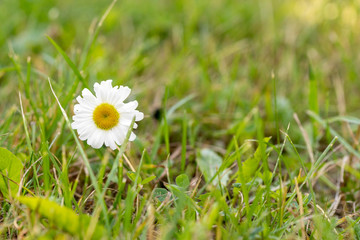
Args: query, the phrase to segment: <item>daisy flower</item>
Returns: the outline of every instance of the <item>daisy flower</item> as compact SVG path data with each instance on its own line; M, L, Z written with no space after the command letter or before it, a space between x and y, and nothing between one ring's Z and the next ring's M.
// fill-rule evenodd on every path
M82 92L82 96L78 96L76 99L78 103L74 107L74 114L73 118L74 122L71 124L72 128L77 130L80 139L83 141L87 140L87 144L97 149L104 145L114 150L124 142L127 133L134 117L136 122L144 119L144 114L136 109L138 105L138 101L133 101L126 103L123 101L129 96L131 89L125 86L118 86L112 87L112 80L107 80L100 83L95 83L94 86L95 96L86 87ZM137 137L132 131L129 140L132 141ZM132 128L137 128L137 124L135 122Z

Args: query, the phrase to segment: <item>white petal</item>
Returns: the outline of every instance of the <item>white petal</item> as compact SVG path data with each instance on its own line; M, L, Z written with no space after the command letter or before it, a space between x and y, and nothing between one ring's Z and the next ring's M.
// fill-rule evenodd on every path
M119 111L124 112L128 112L133 111L137 108L138 104L138 102L136 101L131 101L131 102L123 104L120 108L119 106Z
M105 145L109 147L113 150L114 150L118 147L117 146L113 137L111 134L111 131L108 131L105 138Z
M139 121L143 119L144 118L144 114L143 113L136 110L135 111L129 112L120 112L120 118L124 118L128 120L132 121L132 120L135 115L135 121Z
M122 114L119 120L119 123L124 125L126 126L130 126L132 122L132 118L124 117L123 118Z
M78 129L79 138L81 138L81 140L85 140L92 136L94 134L95 134L97 129L96 126L92 126L91 124L87 124L85 127L84 125L79 128Z
M130 95L131 91L131 89L129 87L125 86L120 86L119 89L119 97L118 102L122 102Z
M119 127L123 133L124 134L124 138L123 142L125 140L127 133L129 129L129 126L125 126L120 124ZM136 136L133 135L136 135L131 132L130 137L129 136L129 141L133 141L131 140L130 139L135 139Z
M72 128L77 130L80 139L84 141L86 140L88 144L94 148L99 148L104 144L114 150L124 142L127 133L134 117L135 117L135 121L139 121L144 118L144 114L136 110L138 103L137 101L133 101L126 103L122 102L131 94L131 89L125 86L112 86L112 80L108 80L93 84L95 93L94 95L89 89L83 89L82 94L75 99L79 102L74 107L74 116L72 117L73 121L71 125ZM94 123L93 116L94 109L100 104L105 102L111 104L119 111L120 115L119 123L112 130L103 130L98 128ZM131 132L129 140L132 141L136 138L135 134ZM137 128L137 124L135 122L132 128Z
M127 130L126 128L124 129L121 125L118 125L118 126L112 129L112 135L114 138L117 144L119 145L123 144L124 141L126 136L127 132ZM124 130L126 130L126 131L124 131Z
M114 141L115 144L120 145L124 142L120 140L122 140L119 135L118 133L117 135L117 132L114 128L110 130L110 133L109 133Z
M96 97L97 98L102 102L106 102L107 96L107 92L112 89L112 80L105 80L107 81L103 81L99 84L100 83L95 83L94 85L94 89Z
M71 125L72 129L77 129L77 125L80 123L77 122L72 122Z
M83 107L87 107L94 108L98 103L98 102L95 96L86 88L82 91L82 97L80 96L79 95L76 99L80 105L85 106Z
M134 141L136 138L136 136L132 131L129 138L129 141Z
M92 113L94 109L94 107L84 106L85 105L76 104L74 107L74 112L75 114L85 112Z
M135 117L136 115L135 121L140 121L144 118L144 114L142 112L138 111L136 111L135 113Z
M79 132L82 129L88 129L90 128L88 127L93 125L91 121L89 120L81 121L78 120L74 121L71 125L73 129L78 129Z
M97 140L95 139L99 137L95 135L97 134L94 134L90 136L87 140L87 144L93 147L94 148L95 148L95 144L93 143Z
M91 138L93 139L91 147L92 146L94 148L98 149L99 148L104 144L104 134L102 130L98 129L97 130L96 134L93 134Z

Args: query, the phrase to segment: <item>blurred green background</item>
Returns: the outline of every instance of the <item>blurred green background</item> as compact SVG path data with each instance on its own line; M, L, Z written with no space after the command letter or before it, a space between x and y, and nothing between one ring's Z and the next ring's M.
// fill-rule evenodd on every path
M360 111L360 50L360 1L356 0L171 0L118 0L100 28L96 27L111 2L107 0L0 0L0 146L8 149L28 164L43 156L51 155L59 159L72 161L70 165L63 164L64 169L70 173L69 182L74 182L74 173L80 165L77 147L51 92L47 81L49 77L62 105L68 114L72 115L75 98L86 85L92 90L93 83L112 78L115 85L126 85L133 89L129 100L136 99L140 103L138 108L146 116L135 132L138 137L126 153L137 166L144 151L144 164L151 167L142 170L143 177L153 175L160 178L158 182L149 184L144 191L145 201L152 193L153 187L163 187L166 173L170 184L183 172L190 177L192 183L196 183L202 174L196 161L202 149L210 149L227 159L237 148L236 144L249 144L255 154L255 142L271 135L269 150L282 150L279 155L273 151L262 165L272 170L281 158L273 185L285 192L296 187L291 181L297 177L302 183L306 168L314 170L314 159L321 160L326 155L318 182L314 188L317 195L313 197L326 211L332 208L335 196L343 196L345 205L333 208L338 211L334 222L348 221L346 227L352 228L351 218L358 218L356 202L359 198L360 180L359 163L355 160L346 165L345 180L340 189L339 176L344 175L345 160L358 154L358 140L354 135L359 123ZM102 179L112 152L104 148L95 150L83 143L88 158L92 160L92 167ZM274 202L269 201L266 209L259 203L262 214L297 213L292 203L286 208L278 209L285 201L280 194ZM307 110L313 111L323 119L341 115L356 116L355 124L347 124L350 118L336 119L329 125L311 119L307 114ZM66 53L86 81L80 81L59 52L46 36L52 38ZM291 225L299 220L291 217L277 223L277 230L293 232ZM172 220L172 205L159 214L159 226ZM340 136L331 154L323 151L335 136ZM29 180L29 187L39 196L48 194ZM230 236L233 228L240 224L236 220L221 231ZM278 144L287 136L284 132L290 122L291 126L288 135L291 143ZM44 172L40 161L32 176L38 177ZM252 228L266 224L260 213ZM296 112L305 130L301 132L293 117ZM189 236L198 230L191 220L182 219L195 230L189 231ZM233 173L226 188L231 189L237 175ZM251 158L247 148L238 161ZM235 193L223 195L224 199L239 198ZM249 225L242 225L240 235L249 231ZM24 119L21 114L19 92L23 101ZM95 42L91 45L95 29L100 29ZM87 189L89 182L80 179L80 185ZM268 199L273 190L267 187L269 195L258 199ZM304 132L310 136L308 142L304 140ZM173 229L177 231L178 223L174 222ZM271 224L264 229L275 230ZM259 188L255 187L250 192L255 193ZM324 236L333 234L324 230ZM219 226L224 221L219 217ZM51 166L47 166L49 177ZM314 184L318 179L311 178Z

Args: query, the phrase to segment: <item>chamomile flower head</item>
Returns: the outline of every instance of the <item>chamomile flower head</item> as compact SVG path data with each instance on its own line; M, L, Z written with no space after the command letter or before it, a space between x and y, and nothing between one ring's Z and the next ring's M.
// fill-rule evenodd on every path
M80 139L84 141L87 140L87 143L94 148L98 149L104 145L114 150L124 142L125 138L134 117L136 122L144 119L144 114L136 109L138 105L138 101L133 101L126 103L123 101L129 96L131 89L125 86L112 86L112 80L107 80L100 83L95 83L94 86L95 96L86 87L82 92L82 96L78 96L76 99L78 103L74 107L74 112L72 128L77 130ZM132 131L129 140L132 141L137 137ZM135 122L132 128L137 128L137 124Z

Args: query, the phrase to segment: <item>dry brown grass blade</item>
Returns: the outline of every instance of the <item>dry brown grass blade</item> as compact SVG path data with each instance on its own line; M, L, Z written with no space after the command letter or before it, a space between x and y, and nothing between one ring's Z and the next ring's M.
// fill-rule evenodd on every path
M299 206L300 212L300 220L302 235L303 239L307 239L306 230L305 232L304 216L303 201L301 192L300 192L296 176L295 179L294 177L296 191L298 199Z

